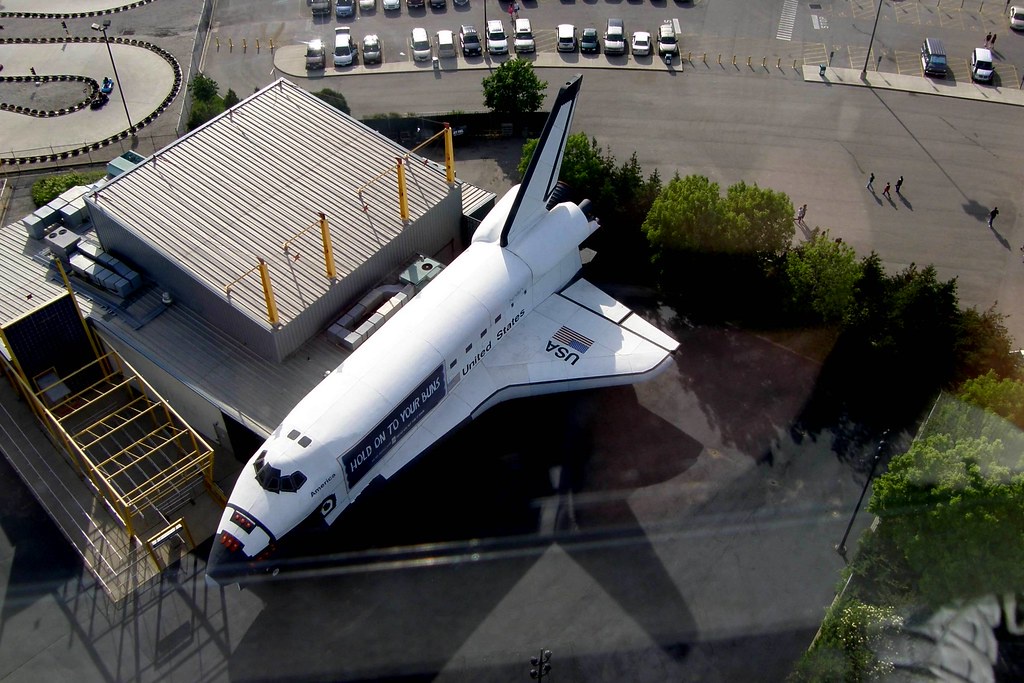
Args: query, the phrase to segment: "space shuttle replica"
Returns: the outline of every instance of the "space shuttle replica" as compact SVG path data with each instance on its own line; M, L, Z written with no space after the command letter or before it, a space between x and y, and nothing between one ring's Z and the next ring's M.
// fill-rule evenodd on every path
M582 80L578 74L561 88L522 183L503 196L477 229L468 248L296 405L241 471L222 516L207 567L207 577L219 583L235 582L255 569L268 570L280 540L304 522L328 526L368 488L385 482L442 438L500 402L519 397L631 383L648 379L670 366L679 343L579 276L581 265L579 246L599 225L588 214L589 203L559 202L556 183Z

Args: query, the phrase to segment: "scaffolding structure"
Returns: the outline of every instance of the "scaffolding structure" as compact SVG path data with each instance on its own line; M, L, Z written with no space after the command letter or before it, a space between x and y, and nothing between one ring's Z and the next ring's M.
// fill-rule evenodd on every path
M101 352L101 345L80 315L71 293L68 302L53 301L46 305L73 306L83 325L72 333L88 336L89 354L77 353L77 367L69 370L69 365L40 367L47 362L25 339L36 342L41 338L38 329L22 336L23 358L19 358L19 345L13 322L0 328L0 335L11 359L7 375L71 467L70 478L84 482L95 502L78 504L89 519L73 523L76 533L65 532L115 602L180 558L182 553L196 547L184 515L178 511L205 494L222 509L227 499L213 480L214 451L130 364L114 351ZM45 467L59 475L61 468L51 463ZM69 315L65 309L61 318L66 329ZM29 463L38 474L40 463ZM47 497L36 494L44 504Z

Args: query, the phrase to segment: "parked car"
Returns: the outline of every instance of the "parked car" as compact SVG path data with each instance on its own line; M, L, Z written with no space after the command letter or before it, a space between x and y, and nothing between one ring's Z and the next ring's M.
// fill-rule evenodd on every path
M407 8L423 8L425 5L425 0L407 0Z
M478 33L474 26L470 25L462 25L459 34L459 41L462 53L465 57L474 56L478 56L482 54L482 47Z
M378 63L382 62L382 53L381 44L379 38L376 34L368 34L363 38L362 45L363 64Z
M351 27L337 27L335 31L334 66L349 66L354 64L356 56L356 49L351 38Z
M493 55L508 54L508 39L502 21L498 20L488 20L486 38L488 52Z
M429 4L431 8L438 9L442 9L446 8L446 0L429 0Z
M572 24L559 24L556 30L556 49L560 52L575 52L577 43L576 30Z
M340 19L354 16L355 12L355 0L337 0L335 12L336 14L336 18Z
M453 4L457 6L465 6L469 4L469 0L453 0Z
M410 36L410 47L414 61L429 61L432 57L432 53L431 44L426 30L420 26L412 29Z
M1024 30L1024 6L1013 6L1009 8L1009 25L1011 29L1018 30Z
M331 9L331 0L311 0L310 6L311 12L314 17L330 13Z
M444 29L437 31L435 37L436 53L438 58L456 58L456 50L454 34L451 30Z
M399 11L401 4L401 0L382 0L382 7L385 12L394 11Z
M360 12L371 12L376 10L376 0L358 0Z
M948 69L947 55L943 44L940 40L933 38L928 38L922 43L921 50L921 60L924 73L928 76L934 76L942 78L946 77Z
M515 20L514 47L517 54L522 53L531 53L536 51L536 46L529 18L520 18Z
M634 56L649 56L651 52L651 33L644 31L637 31L633 33L631 44L631 50Z
M326 54L326 49L321 39L315 39L307 42L306 59L305 63L307 70L316 70L325 68Z
M593 27L587 27L582 30L580 38L580 51L583 53L598 53L600 49L597 29Z
M626 35L623 20L619 18L608 18L606 25L604 50L607 55L616 54L625 54L626 50Z
M972 53L971 58L971 77L974 81L987 83L991 82L994 74L993 58L990 50L986 48L975 48Z
M658 54L662 56L667 54L673 56L678 54L678 42L675 30L671 23L664 23L659 26L658 33Z

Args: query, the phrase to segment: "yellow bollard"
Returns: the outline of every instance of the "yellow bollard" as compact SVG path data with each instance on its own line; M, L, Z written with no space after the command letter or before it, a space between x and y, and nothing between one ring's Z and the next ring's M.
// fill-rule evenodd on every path
M258 54L260 50L260 44L259 39L256 39L256 47Z
M272 51L274 50L274 46L273 39L270 39L270 50Z
M228 45L229 43L229 51L233 51L233 39L229 38Z
M219 37L216 37L216 48L219 52L220 46L220 44Z
M722 56L720 53L718 56L718 65L721 66L722 64Z
M766 64L766 57L763 57L761 66L763 67L761 68L765 68Z
M703 55L702 60L705 65L707 64L706 59L706 51Z
M751 65L751 58L749 55L747 61L747 66L750 67Z
M736 59L738 58L734 54L732 62L733 66L736 66Z
M247 50L247 39L243 38L242 44L243 46L243 52L246 52Z

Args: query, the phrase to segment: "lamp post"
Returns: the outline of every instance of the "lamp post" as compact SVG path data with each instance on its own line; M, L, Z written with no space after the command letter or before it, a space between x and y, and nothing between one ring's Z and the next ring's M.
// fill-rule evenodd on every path
M835 548L838 554L846 561L846 542L850 533L856 517L858 513L864 497L872 479L879 461L881 457L882 451L886 443L886 438L889 430L885 430L882 435L873 458L869 472L857 503L841 541Z
M869 61L874 38L878 23L882 4L882 0L877 0L877 6L876 15L871 35L863 69L862 70L862 76L866 75L866 73Z
M129 132L134 138L135 134L135 129L132 123L123 91L116 68L109 40L107 33L107 29L111 23L110 19L105 19L102 24L92 23L90 27L94 30L102 32L107 48L113 70L115 83L116 83L124 106Z

